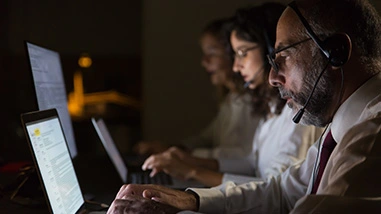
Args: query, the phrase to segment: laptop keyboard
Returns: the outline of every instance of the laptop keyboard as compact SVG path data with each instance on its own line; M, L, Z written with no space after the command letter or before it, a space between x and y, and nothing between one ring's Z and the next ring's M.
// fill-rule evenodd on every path
M171 185L173 184L172 179L168 174L163 173L159 173L152 177L149 176L150 172L151 171L145 171L143 172L132 173L131 176L131 182L137 184L154 184L167 185Z

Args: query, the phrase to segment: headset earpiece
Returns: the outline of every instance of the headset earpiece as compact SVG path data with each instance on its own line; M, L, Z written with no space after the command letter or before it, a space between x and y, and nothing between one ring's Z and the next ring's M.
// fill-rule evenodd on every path
M348 35L340 33L332 35L323 41L323 46L325 50L325 51L329 53L329 57L330 63L332 66L339 67L343 66L348 60L350 55L351 47L350 40L348 36Z
M296 14L299 18L307 32L307 33L320 49L323 53L329 60L330 64L335 67L340 67L344 65L349 59L351 51L351 42L350 38L347 34L343 33L338 33L333 35L329 37L323 41L320 40L311 27L307 21L301 13L298 8L295 1L292 1L288 6L293 9Z

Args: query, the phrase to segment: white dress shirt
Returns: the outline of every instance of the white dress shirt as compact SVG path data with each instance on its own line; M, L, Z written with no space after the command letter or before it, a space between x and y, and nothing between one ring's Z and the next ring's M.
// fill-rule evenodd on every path
M291 109L285 106L280 115L275 115L265 121L261 121L257 128L256 133L254 137L251 154L245 157L237 159L218 159L221 172L226 172L223 177L223 182L232 181L237 184L245 183L254 180L260 180L272 176L276 176L282 173L290 166L299 161L304 159L310 146L318 139L322 132L322 129L311 126L296 125L292 121L293 114Z
M354 198L358 198L360 203L363 198L377 198L381 197L381 73L369 80L353 93L340 107L336 113L330 126L332 134L337 144L327 164L317 191L317 198L325 197L325 201L334 200L326 195L330 195ZM317 142L309 149L305 161L292 166L278 177L271 177L264 182L252 182L236 186L233 182L227 182L220 186L209 189L190 189L198 194L200 198L200 206L199 211L203 213L238 213L242 212L255 213L287 213L295 207L294 213L303 213L298 211L299 207L309 210L320 204L310 202L316 197L308 195L313 183L313 173L317 155L319 142ZM326 209L340 209L332 206ZM304 196L301 202L295 203Z
M227 95L225 100L221 105L217 115L207 128L202 131L200 135L189 138L183 141L182 144L187 147L193 149L193 155L206 158L224 158L241 157L249 154L251 150L253 136L261 116L259 115L253 115L253 111L251 99L251 95L247 94L243 94L243 95L231 92Z

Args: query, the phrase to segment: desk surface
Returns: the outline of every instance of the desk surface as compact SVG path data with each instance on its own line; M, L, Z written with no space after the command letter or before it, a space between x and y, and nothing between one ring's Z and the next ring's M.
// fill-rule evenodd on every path
M8 213L19 213L17 214L29 213L33 214L34 213L49 213L48 209L44 200L44 198L39 197L39 199L37 200L32 200L27 198L15 197L14 196L14 200L11 200L11 196L14 191L13 187L12 189L2 192L2 194L0 200L0 208L1 212ZM10 185L15 181L17 177L17 173L1 173L0 180L0 182L4 188ZM27 205L22 205L22 203L27 204L31 204L32 202L39 205L37 205L31 206L33 205L25 206Z
M122 183L115 170L110 164L111 164L110 160L104 157L98 157L94 158L86 157L82 157L78 160L74 161L74 164L78 179L82 190L85 195L90 195L94 196L93 201L109 204L111 203ZM49 211L44 198L40 195L36 200L32 200L24 198L19 198L15 197L16 200L10 200L13 191L6 191L2 193L0 191L0 207L1 213L16 213L21 214L26 213L30 214L39 213L49 213ZM10 184L15 181L17 177L17 173L1 173L0 178L0 182L1 186L6 187ZM21 205L20 202L22 203L35 202L39 203L34 205Z

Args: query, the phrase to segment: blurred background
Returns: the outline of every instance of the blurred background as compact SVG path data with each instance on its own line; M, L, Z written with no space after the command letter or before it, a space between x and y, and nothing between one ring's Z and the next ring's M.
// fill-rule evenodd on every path
M132 100L134 104L122 102L112 102L104 100L78 105L75 100L70 100L70 104L79 107L80 111L71 111L75 136L79 152L92 152L96 151L91 142L96 136L89 120L91 116L104 117L117 144L123 151L127 151L132 144L141 139L162 141L173 143L197 133L211 121L217 111L217 100L207 75L200 65L201 53L199 45L199 37L204 26L211 20L232 15L237 8L267 2L266 0L207 0L199 1L159 0L127 0L93 1L87 0L69 1L1 0L0 5L0 81L1 97L0 158L7 161L29 159L30 155L20 123L20 113L38 110L35 93L24 44L24 39L60 53L68 98L74 90L74 75L77 71L82 75L83 93L112 92ZM78 62L81 56L90 57L92 64L86 68L81 68ZM381 9L381 1L372 0L378 11ZM278 0L277 2L289 3L289 0Z

